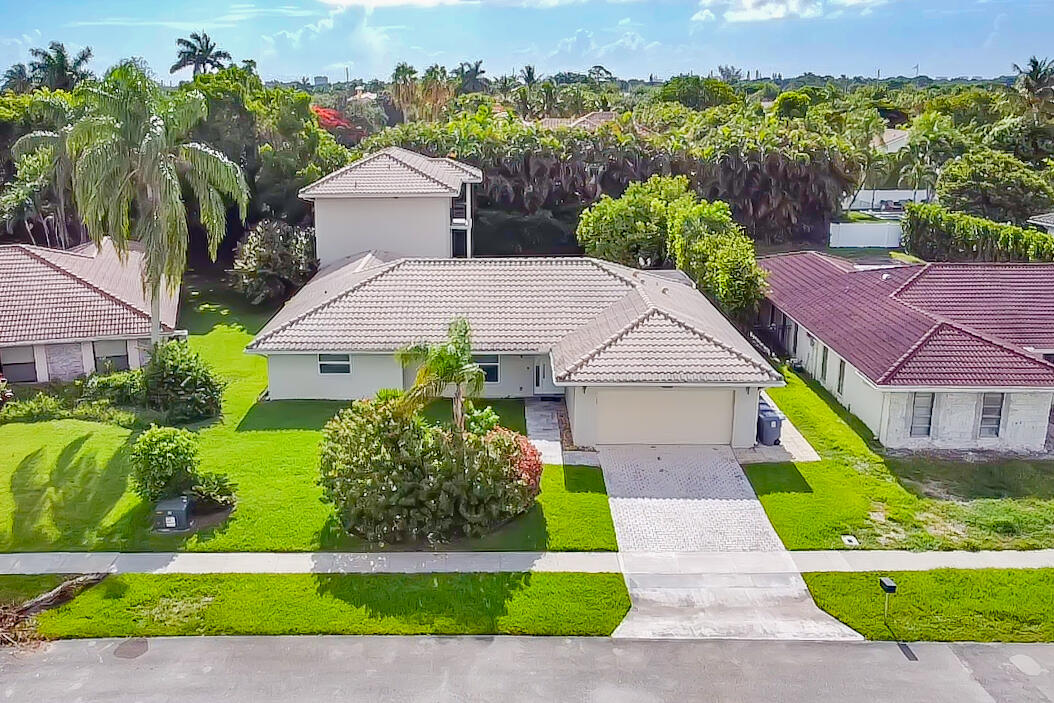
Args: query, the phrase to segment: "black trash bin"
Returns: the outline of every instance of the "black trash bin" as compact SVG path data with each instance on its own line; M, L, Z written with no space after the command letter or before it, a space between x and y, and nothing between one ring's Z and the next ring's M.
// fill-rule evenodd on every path
M762 397L759 401L757 438L759 443L769 446L779 445L784 415Z

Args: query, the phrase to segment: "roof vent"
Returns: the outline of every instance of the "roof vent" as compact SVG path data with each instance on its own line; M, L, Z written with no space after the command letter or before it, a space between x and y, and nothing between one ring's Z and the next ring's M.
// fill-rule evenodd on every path
M661 290L661 292L662 294L667 295L668 293L668 289L667 287L663 287Z
M884 273L881 277L883 281L887 281L892 279L892 275L888 273Z

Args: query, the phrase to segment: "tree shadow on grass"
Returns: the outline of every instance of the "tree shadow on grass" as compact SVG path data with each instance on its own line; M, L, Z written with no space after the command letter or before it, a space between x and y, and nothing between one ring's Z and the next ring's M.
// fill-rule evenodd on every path
M571 465L563 465L564 489L570 493L593 493L606 494L606 487L603 476L602 470L598 467Z
M277 310L272 306L253 307L218 274L188 273L185 278L179 313L179 326L193 335L206 334L218 326L228 326L243 330L251 334L256 334Z
M516 592L528 587L532 576L528 573L430 573L426 574L388 574L320 575L316 576L318 593L336 598L358 608L364 608L371 618L395 618L423 631L441 633L491 634L499 630L498 619L508 614L508 603Z
M251 431L295 430L320 430L340 410L348 406L348 401L281 400L283 401L257 401L243 417L236 428L238 432Z
M50 467L43 466L43 452L39 450L25 457L12 474L10 487L15 506L12 528L12 548L25 550L62 548L85 549L93 547L101 536L99 526L125 493L130 469L129 454L133 434L103 465L95 451L84 448L91 435L85 434L71 440L58 454Z

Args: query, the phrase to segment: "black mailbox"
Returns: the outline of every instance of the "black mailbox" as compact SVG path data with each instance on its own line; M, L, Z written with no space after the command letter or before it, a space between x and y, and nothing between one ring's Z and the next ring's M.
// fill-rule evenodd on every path
M158 531L185 531L190 529L190 500L186 495L163 500L156 505L154 516L154 529Z
M883 592L887 594L895 594L897 589L897 585L891 578L887 577L880 577L879 582L880 586Z

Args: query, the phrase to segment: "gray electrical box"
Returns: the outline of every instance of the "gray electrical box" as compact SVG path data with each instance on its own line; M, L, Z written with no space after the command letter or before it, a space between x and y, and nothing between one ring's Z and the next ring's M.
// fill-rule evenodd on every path
M779 444L784 416L776 408L771 405L762 396L759 400L757 427L757 439L762 445L774 446Z
M190 512L191 504L188 496L177 496L179 497L162 500L156 506L154 514L154 530L164 532L176 532L190 530Z

